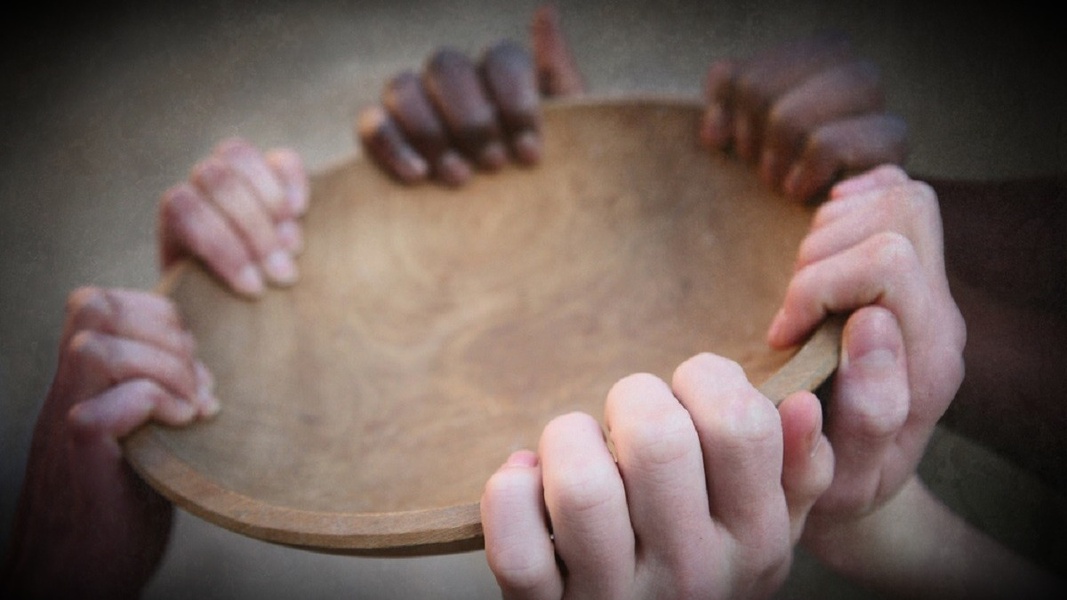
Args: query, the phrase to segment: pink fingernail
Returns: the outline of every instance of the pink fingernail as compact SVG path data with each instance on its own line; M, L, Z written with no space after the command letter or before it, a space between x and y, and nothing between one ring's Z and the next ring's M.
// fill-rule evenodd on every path
M407 181L413 181L420 180L427 176L429 172L429 166L423 158L412 150L408 149L401 150L400 160L402 169L401 178Z
M809 457L813 458L818 452L822 445L823 437L819 428L815 428L813 431L809 440Z
M516 137L514 144L517 157L523 164L533 164L539 161L541 156L541 141L539 136L534 131L525 131Z
M794 166L790 171L783 183L783 190L786 195L790 197L796 197L798 193L802 174L799 166Z
M438 163L438 170L443 180L450 185L459 185L466 182L472 174L470 166L463 158L453 151L449 151L441 156Z
M703 143L711 147L720 149L726 145L727 137L723 132L724 128L724 120L722 108L717 104L710 104L706 109L702 121L700 130L701 140Z
M488 144L483 150L480 157L480 162L483 167L493 170L503 167L507 162L508 158L507 151L504 145L497 140Z
M289 253L279 248L268 255L263 264L264 270L273 282L283 285L293 284L298 279L298 271L295 263Z
M539 461L537 456L534 452L527 450L521 450L513 453L509 456L505 464L505 467L523 467L528 468L537 466Z
M295 254L303 251L303 238L302 231L299 225L296 221L288 220L278 224L276 228L276 233L279 240L283 247L288 251Z
M261 274L259 270L255 265L249 264L242 268L235 278L234 286L240 292L252 296L258 296L263 293L265 285Z
M768 330L767 337L768 341L773 345L775 345L781 336L781 331L784 326L784 309L779 309L775 315Z

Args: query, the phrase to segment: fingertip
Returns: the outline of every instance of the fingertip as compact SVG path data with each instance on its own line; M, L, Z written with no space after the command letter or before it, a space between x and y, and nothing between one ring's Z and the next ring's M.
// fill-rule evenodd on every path
M439 174L442 180L447 184L453 186L458 186L467 182L472 177L472 170L470 164L464 159L455 150L448 150L439 158L437 168Z
M430 168L425 159L410 146L399 126L382 106L369 106L360 111L357 121L357 134L366 151L390 173L404 182L413 183L424 179L428 176Z
M884 307L876 306L866 306L854 312L847 322L842 335L842 347L841 366L847 369L861 369L868 374L889 373L900 364L904 352L903 339L899 323L893 313Z
M265 282L259 268L250 263L240 269L231 282L233 289L243 295L254 298L261 296L265 290Z
M504 468L532 468L538 466L539 459L537 454L529 450L519 450L511 454L503 465Z
M790 198L799 198L802 187L803 170L800 165L794 165L790 169L783 182L783 193Z
M278 285L286 286L294 284L299 277L299 271L297 266L290 253L282 249L276 249L269 254L262 263L262 270L272 282Z
M497 170L503 167L508 161L508 155L506 147L499 140L493 140L485 145L479 155L479 164L484 168L490 170Z
M783 348L789 346L789 341L785 333L787 322L784 307L779 309L773 318L767 332L766 339L769 345L775 348Z
M267 153L266 158L268 163L281 181L287 203L292 214L298 217L304 215L309 207L310 201L307 177L302 158L296 151L288 148L276 148Z
M214 394L215 382L215 378L207 368L201 361L197 360L195 364L198 386L198 391L196 401L198 408L198 414L200 418L211 419L220 412L221 405L218 399Z
M541 160L542 150L542 144L540 136L534 131L527 130L518 134L514 139L513 143L515 154L520 163L527 165L532 165L537 163Z
M818 399L813 393L806 391L798 391L787 396L779 406L779 412L782 418L783 434L787 459L801 457L814 457L817 452L822 441L822 408Z
M278 240L284 249L294 255L301 253L304 247L304 239L302 229L299 223L294 220L286 220L279 223L276 228Z

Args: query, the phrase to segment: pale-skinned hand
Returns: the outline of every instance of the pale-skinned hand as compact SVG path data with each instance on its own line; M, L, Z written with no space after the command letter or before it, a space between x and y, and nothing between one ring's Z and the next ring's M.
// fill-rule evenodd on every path
M294 258L303 248L303 234L300 221L309 204L308 178L301 158L292 150L280 148L263 153L243 138L229 138L219 143L210 154L194 166L187 180L174 185L164 193L159 208L158 233L161 267L165 269L181 258L197 258L233 291L249 297L261 296L268 284L284 286L295 282L300 274Z
M686 361L676 370L670 386L650 374L636 374L620 380L609 392L606 403L607 441L597 420L578 412L558 417L545 426L537 453L522 451L513 454L486 484L481 506L488 561L506 598L754 598L770 596L786 577L806 513L831 480L833 452L821 433L821 413L817 399L807 391L788 396L778 409L749 383L737 363L705 353Z
M838 519L866 514L890 500L914 473L935 426L959 389L964 374L963 353L967 328L952 297L945 274L941 222L936 195L928 185L911 179L897 166L884 166L837 184L814 218L812 228L800 247L793 276L782 307L768 334L771 345L784 348L801 340L829 313L852 311L844 329L842 354L827 408L826 432L834 448L836 463L833 482L811 514Z

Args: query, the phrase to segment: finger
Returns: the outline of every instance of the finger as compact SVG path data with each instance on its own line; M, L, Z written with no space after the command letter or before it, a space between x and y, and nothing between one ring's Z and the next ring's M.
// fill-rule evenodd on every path
M540 159L541 151L539 98L533 64L529 53L519 45L509 41L504 41L493 46L484 54L481 70L486 89L497 108L504 131L514 155L522 164L534 164Z
M613 458L606 446L600 426L588 415L573 413L552 420L543 431L540 442L545 498L555 539L556 549L567 570L567 594L582 598L620 598L634 578L634 539L628 515L624 488Z
M834 473L834 457L831 445L822 431L822 408L817 397L808 392L797 392L786 397L778 407L783 433L783 462L782 485L790 517L792 543L799 541L807 515L816 501L829 487Z
M726 151L733 142L734 121L733 92L739 64L729 59L721 59L712 64L707 73L705 87L708 104L702 117L700 128L700 140L709 147Z
M892 313L884 308L871 306L856 311L847 322L842 338L842 353L828 410L827 435L833 446L835 458L834 476L830 488L817 504L819 510L849 509L863 513L877 499L887 492L882 486L901 481L902 469L911 469L911 461L889 459L888 455L896 451L897 438L908 419L910 407L908 371L904 351L904 341L898 322Z
M942 230L939 206L933 190L923 182L905 181L904 183L873 189L850 196L839 196L821 205L813 221L812 230L801 243L798 253L796 268L802 268L852 247L882 231L892 231L907 237L914 246L921 265L932 281L939 281L944 275Z
M75 290L68 296L66 308L67 318L60 346L65 346L76 332L88 329L157 346L178 356L192 359L196 346L193 336L185 329L180 316L171 301L156 294L124 289L87 287L82 287Z
M198 413L194 406L174 395L154 381L147 379L132 379L106 389L99 394L73 406L68 414L68 419L73 435L86 441L95 438L120 440L151 420L155 420L165 425L174 426L186 425L195 419Z
M674 573L690 573L706 565L693 564L693 560L706 556L697 550L714 546L715 535L710 512L700 440L689 414L664 382L651 375L639 374L622 379L612 387L607 398L605 415L610 438L615 448L639 555Z
M546 517L547 513L538 458L536 454L525 450L513 454L507 461L486 483L480 505L487 560L505 599L558 599L563 595L563 579L556 562L555 551Z
M737 363L711 354L700 354L682 363L673 374L672 387L677 398L689 412L699 437L707 480L709 501L714 518L737 539L774 543L776 535L788 539L787 513L781 486L782 447L781 424L775 405L753 387Z
M286 285L294 283L298 276L297 268L290 255L278 243L273 220L252 190L226 163L215 156L211 156L197 164L193 169L192 179L202 194L225 215L229 224L245 242L251 255L268 278L275 283Z
M585 92L586 86L563 31L558 10L553 3L541 4L534 13L531 24L531 36L538 88L544 96L551 97L577 95Z
M160 231L163 267L167 267L182 255L191 254L201 260L236 292L253 297L263 293L265 285L261 270L254 262L244 241L215 206L210 203L198 189L185 182L170 189L164 194L160 208Z
M267 164L266 159L259 150L242 138L228 138L217 145L215 151L243 181L256 197L266 208L269 215L276 221L294 218L296 216L286 198L281 183Z
M893 115L875 114L836 121L819 128L808 136L804 148L783 181L783 192L790 197L803 200L809 199L841 177L887 163L902 164L907 154L907 130L903 120Z
M872 189L881 188L904 183L910 180L906 172L899 165L887 164L853 175L836 183L831 189L829 196L832 199L840 197L860 194Z
M306 169L298 153L291 149L285 148L277 148L267 152L265 156L268 166L274 174L281 186L284 199L289 208L291 216L301 216L305 214L310 202L309 183Z
M926 329L931 305L931 292L914 246L908 238L895 232L881 232L842 252L798 270L788 285L783 305L773 320L768 335L768 342L775 347L787 347L798 342L830 313L849 311L871 304L878 304L891 310L903 325L905 337L910 347L921 348Z
M278 222L276 226L276 236L282 248L294 256L302 252L304 248L304 240L302 228L299 222L293 219Z
M208 417L218 413L220 406L213 393L214 379L205 366L195 358L195 342L192 336L183 326L179 315L170 300L157 295L134 290L86 288L75 290L68 299L68 316L61 347L66 347L77 332L92 331L153 346L172 355L176 361L192 363L195 370L197 394L191 398L201 416Z
M878 70L870 61L851 61L822 71L786 93L773 104L766 121L766 133L760 159L760 173L765 182L778 190L790 166L802 150L807 134L828 123L848 117L880 112L884 106L884 96Z
M502 141L496 113L485 92L475 66L465 54L450 48L443 48L435 53L428 61L423 80L426 91L456 146L469 158L483 168L494 169L503 166L507 160L507 151Z
M425 179L429 173L428 163L408 142L392 117L380 106L371 106L362 110L357 121L357 134L368 154L374 159L389 173L406 183L412 183Z
M100 393L112 386L127 380L145 378L155 380L172 394L182 399L192 407L196 407L201 383L194 362L186 356L177 355L150 344L90 330L82 330L72 336L65 353L70 367L64 371L70 373L75 383L78 397L87 398Z
M403 72L389 81L383 94L383 104L417 154L425 160L441 180L451 185L460 185L471 177L471 166L460 152L452 148L447 129L427 92L423 81L411 72Z
M851 43L848 37L838 32L829 32L785 43L745 63L737 78L733 101L735 143L739 154L745 161L754 162L759 156L759 151L763 143L763 129L766 116L774 102L788 90L830 66L841 62L851 57Z

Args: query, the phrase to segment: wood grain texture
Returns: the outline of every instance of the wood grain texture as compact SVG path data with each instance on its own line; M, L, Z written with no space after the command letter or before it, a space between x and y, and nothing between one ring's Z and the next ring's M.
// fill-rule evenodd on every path
M768 193L746 166L702 150L695 139L701 107L686 100L627 98L549 104L545 111L545 161L536 168L509 167L460 189L398 185L365 160L355 159L313 176L300 283L253 302L238 299L194 263L170 273L159 287L174 298L199 343L202 358L215 375L223 409L216 419L181 430L148 425L126 442L127 455L140 474L179 506L209 521L259 539L321 551L386 555L452 552L481 547L478 500L486 480L514 449L535 448L540 431L553 416L578 409L600 417L606 391L619 377L642 370L667 379L682 360L706 350L733 358L774 398L822 383L836 365L840 330L822 329L802 352L768 350L763 336L785 290L797 246L806 231L812 210Z

